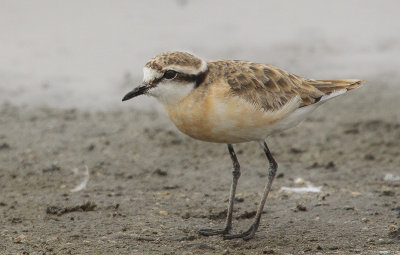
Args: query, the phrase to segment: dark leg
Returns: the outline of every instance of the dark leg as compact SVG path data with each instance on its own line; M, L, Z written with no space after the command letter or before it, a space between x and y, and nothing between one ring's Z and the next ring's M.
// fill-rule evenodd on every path
M228 148L233 165L233 169L232 173L233 177L230 193L229 201L229 205L226 220L225 227L222 229L201 229L197 232L202 235L208 236L222 234L229 234L232 227L232 219L233 207L238 180L241 174L240 170L240 166L235 153L232 144L227 144Z
M253 223L248 230L242 233L229 235L225 235L224 238L225 239L243 238L244 240L248 240L252 238L257 230L260 223L261 216L266 200L271 189L272 183L274 179L277 169L278 166L276 162L271 154L269 149L265 141L261 142L260 143L260 144L264 151L269 161L269 168L268 181L265 187L263 195L258 207L254 222Z

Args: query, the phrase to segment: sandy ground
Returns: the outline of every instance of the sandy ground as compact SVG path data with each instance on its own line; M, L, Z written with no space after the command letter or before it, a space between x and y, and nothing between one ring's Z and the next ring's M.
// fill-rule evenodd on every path
M17 107L5 104L0 107L0 254L400 254L399 216L400 212L400 181L395 179L400 177L400 126L398 93L385 93L388 86L380 81L370 81L364 87L325 104L313 116L296 128L269 139L268 144L279 164L278 175L264 211L260 228L253 240L223 240L220 236L210 237L199 236L196 232L197 228L223 225L231 177L231 163L225 145L196 141L179 133L162 113L134 111L128 103L122 104L119 111L92 112L73 109L66 110L31 107ZM267 160L255 142L235 146L242 169L234 215L234 231L244 230L250 224L266 179ZM323 189L320 193L297 193L282 191L281 187L304 187L308 182ZM71 192L85 177L86 166L90 177L85 190Z

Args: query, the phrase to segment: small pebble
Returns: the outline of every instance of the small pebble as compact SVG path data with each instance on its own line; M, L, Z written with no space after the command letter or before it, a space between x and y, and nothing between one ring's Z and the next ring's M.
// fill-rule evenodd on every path
M238 203L243 202L244 202L244 198L240 197L235 197L235 202L240 202Z
M161 176L167 176L167 172L162 170L158 168L158 170L157 168L154 172L154 174Z
M263 254L275 254L275 251L271 249L265 249L267 250L263 250Z
M215 250L215 247L207 244L205 243L199 243L197 246L197 248L205 250Z
M304 184L305 182L306 181L302 178L299 178L295 179L294 183L297 184Z
M13 239L14 244L15 243L23 243L25 241L26 237L26 236L22 234L17 236Z
M93 151L95 149L95 145L94 144L90 144L87 148L88 151Z
M332 161L328 162L325 166L325 169L334 169L336 166L334 162Z
M398 229L396 225L393 224L389 226L389 231L392 231L390 232L395 231Z
M61 168L55 164L52 164L52 165L46 168L42 169L43 174L44 173L53 172L61 170Z
M165 185L167 186L163 186L164 191L165 190L169 190L178 189L179 187L179 185Z
M400 228L395 227L397 226L392 225L390 226L389 227L389 231L390 229L389 236L391 238L400 240Z
M389 173L387 173L384 177L384 181L399 181L400 179L400 175L396 175Z
M375 156L371 154L366 154L364 157L364 159L369 160L375 160Z
M292 147L290 150L291 153L295 154L299 154L304 152L306 151L296 147Z
M7 150L11 148L9 144L7 143L2 143L0 146L0 150Z
M181 217L184 219L189 219L191 216L189 212L185 212Z
M306 206L302 205L303 204L298 204L296 207L295 211L307 211L307 210Z
M386 189L388 190L384 190L382 191L382 195L387 196L394 196L395 194L396 193L392 190Z
M390 252L388 251L378 251L377 254L383 255L390 254Z
M400 206L399 206L395 208L394 209L397 216L400 216Z
M379 239L378 238L377 244L382 245L386 244L390 244L393 242L391 240Z

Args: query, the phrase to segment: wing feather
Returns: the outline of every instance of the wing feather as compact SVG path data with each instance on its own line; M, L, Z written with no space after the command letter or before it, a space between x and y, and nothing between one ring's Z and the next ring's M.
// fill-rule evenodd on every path
M301 106L311 104L320 98L325 94L316 88L305 83L305 79L294 75L275 67L269 65L254 63L243 61L232 61L233 63L226 65L230 70L225 73L225 77L228 84L230 85L232 93L257 106L266 111L274 111L278 110L286 104L290 100L297 96L301 99Z
M299 107L307 106L319 102L322 97L343 89L349 90L359 87L363 81L359 80L318 80L308 79L295 75L276 67L269 65L236 60L218 60L207 63L216 70L215 76L210 81L216 79L222 75L227 83L229 84L231 93L266 111L276 111L280 109L291 100L297 97L301 99Z

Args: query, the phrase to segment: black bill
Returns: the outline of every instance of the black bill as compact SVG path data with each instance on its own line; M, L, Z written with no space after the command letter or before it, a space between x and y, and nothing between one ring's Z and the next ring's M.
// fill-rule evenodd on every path
M123 101L125 101L131 99L135 97L147 93L145 92L151 88L151 87L146 85L142 85L142 86L137 87L133 90L125 95L122 100Z

